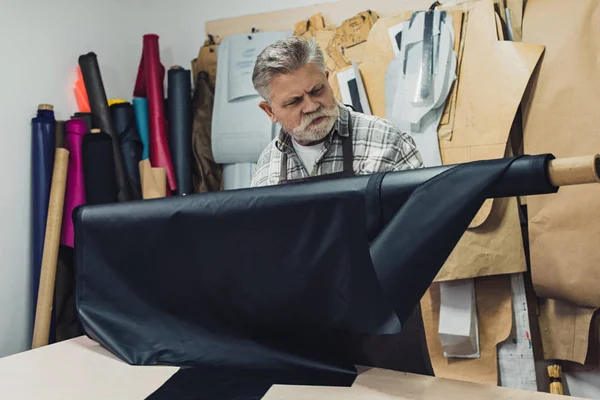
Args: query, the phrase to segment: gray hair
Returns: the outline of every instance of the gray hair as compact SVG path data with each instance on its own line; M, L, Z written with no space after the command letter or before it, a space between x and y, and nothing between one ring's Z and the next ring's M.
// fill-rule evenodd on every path
M270 100L271 92L270 86L271 82L277 75L291 73L309 63L314 63L324 74L326 70L323 54L316 43L297 37L294 37L278 41L265 48L257 57L254 67L252 78L254 87L261 97L268 101Z

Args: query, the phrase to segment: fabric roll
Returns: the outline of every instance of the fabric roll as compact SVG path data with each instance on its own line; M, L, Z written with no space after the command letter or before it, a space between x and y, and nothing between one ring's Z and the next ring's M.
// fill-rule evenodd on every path
M38 109L36 116L31 120L32 166L32 237L33 262L32 275L33 305L37 304L37 299L41 267L50 193L54 163L56 140L56 122L52 105L41 104Z
M116 103L110 106L111 113L119 139L121 149L128 177L132 186L136 188L136 191L141 192L139 168L138 165L142 158L143 144L138 133L135 115L133 107L128 101L121 103Z
M62 218L62 226L60 238L60 243L70 247L74 247L74 235L72 217L73 210L86 202L85 194L84 177L82 155L82 145L84 136L88 131L86 124L84 120L75 118L66 122L65 127L65 147L69 152L69 157L66 182L66 188Z
M117 196L118 201L128 201L137 199L141 199L141 192L132 186L127 178L127 174L120 146L119 139L112 120L96 54L92 52L79 56L79 62L89 99L92 116L95 127L100 129L112 138L112 143L115 179L117 184L118 191Z
M176 195L185 195L193 193L192 189L191 168L191 146L192 120L191 97L191 75L189 70L178 67L173 67L168 72L168 114L169 142L177 184Z
M167 364L187 367L164 385L164 390L182 389L170 399L196 398L198 392L210 394L208 398L231 399L262 395L252 382L285 383L290 376L307 384L317 384L316 375L336 371L345 376L357 374L350 354L340 346L340 333L379 335L398 334L407 323L422 297L486 198L554 193L559 189L551 185L547 173L551 154L474 162L460 165L376 174L335 180L289 184L158 199L131 204L79 208L75 216L76 238L76 302L81 322L87 334L123 360L136 365ZM186 389L176 383L193 368L198 370L196 385ZM248 379L231 392L232 378L242 375ZM111 296L105 296L102 288L111 287Z
M55 288L53 309L55 321L53 332L58 342L74 338L84 334L77 316L75 304L75 296L74 292L75 286L75 275L73 255L73 248L68 246L60 245L59 250L58 261L55 280Z
M192 169L193 189L195 193L216 191L220 190L223 172L222 165L216 163L212 154L211 133L212 118L214 99L214 88L206 72L200 72L197 76L197 80L192 100L193 115L192 132L192 150L193 154Z
M158 167L165 168L169 189L168 193L177 189L177 184L166 133L165 108L163 89L165 70L160 61L158 35L152 34L145 34L143 40L143 50L134 91L134 97L146 97L148 100L149 122L150 152L150 159L152 167Z
M148 113L148 102L146 98L140 97L133 97L133 103L134 111L136 119L137 127L140 139L143 145L142 160L149 159L149 149L150 145L149 140Z
M89 112L77 112L73 114L72 118L77 118L82 119L85 121L88 132L95 127L93 123L92 114Z
M84 136L82 146L82 156L84 176L84 181L86 197L86 203L91 205L117 202L118 196L118 188L115 176L115 171L113 155L113 140L107 133L94 132Z
M109 107L113 105L118 104L126 103L128 101L124 99L109 99L108 102Z

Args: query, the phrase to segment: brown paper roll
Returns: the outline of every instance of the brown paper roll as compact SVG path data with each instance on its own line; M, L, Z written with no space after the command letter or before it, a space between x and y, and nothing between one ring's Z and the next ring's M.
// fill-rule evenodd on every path
M42 347L48 344L54 292L55 279L62 221L69 155L69 151L63 148L56 148L55 157L49 203L41 270L36 313L33 336L32 348Z
M143 200L144 199L148 199L166 197L166 172L164 168L152 168L149 159L140 161L139 166Z

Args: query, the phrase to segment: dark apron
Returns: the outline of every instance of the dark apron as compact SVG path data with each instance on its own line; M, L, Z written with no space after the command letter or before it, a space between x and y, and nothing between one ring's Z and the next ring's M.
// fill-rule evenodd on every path
M279 184L329 180L331 179L352 177L354 176L353 163L354 156L353 156L352 133L351 119L349 115L348 126L348 131L349 135L346 137L342 137L343 163L343 171L327 174L289 180L287 178L287 164L288 158L286 152L283 152L280 167L280 171Z
M432 376L434 375L427 346L420 305L415 308L410 317L405 321L401 333L390 335L371 335L343 332L340 337L340 343L345 352L350 356L353 364L381 368ZM289 184L303 182L321 181L354 176L353 165L353 153L351 116L348 115L348 136L342 138L343 161L343 171L316 176L287 180L287 153L283 153L282 157L279 184Z

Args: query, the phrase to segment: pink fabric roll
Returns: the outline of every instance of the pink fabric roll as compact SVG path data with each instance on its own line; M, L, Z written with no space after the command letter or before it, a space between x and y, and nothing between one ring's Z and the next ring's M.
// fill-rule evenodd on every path
M147 97L148 101L149 132L150 140L150 149L149 156L152 167L158 167L165 168L168 186L167 196L173 191L177 189L177 185L169 146L167 138L167 128L165 116L164 93L163 88L165 72L164 66L161 63L158 39L158 35L154 34L147 34L143 36L143 47L142 56L138 70L134 92L134 97Z
M84 119L74 118L69 120L65 124L65 147L69 152L69 162L67 172L67 176L66 187L61 234L61 244L72 247L74 246L74 230L72 218L72 212L78 206L86 203L85 193L82 155L82 143L84 135L88 132Z

